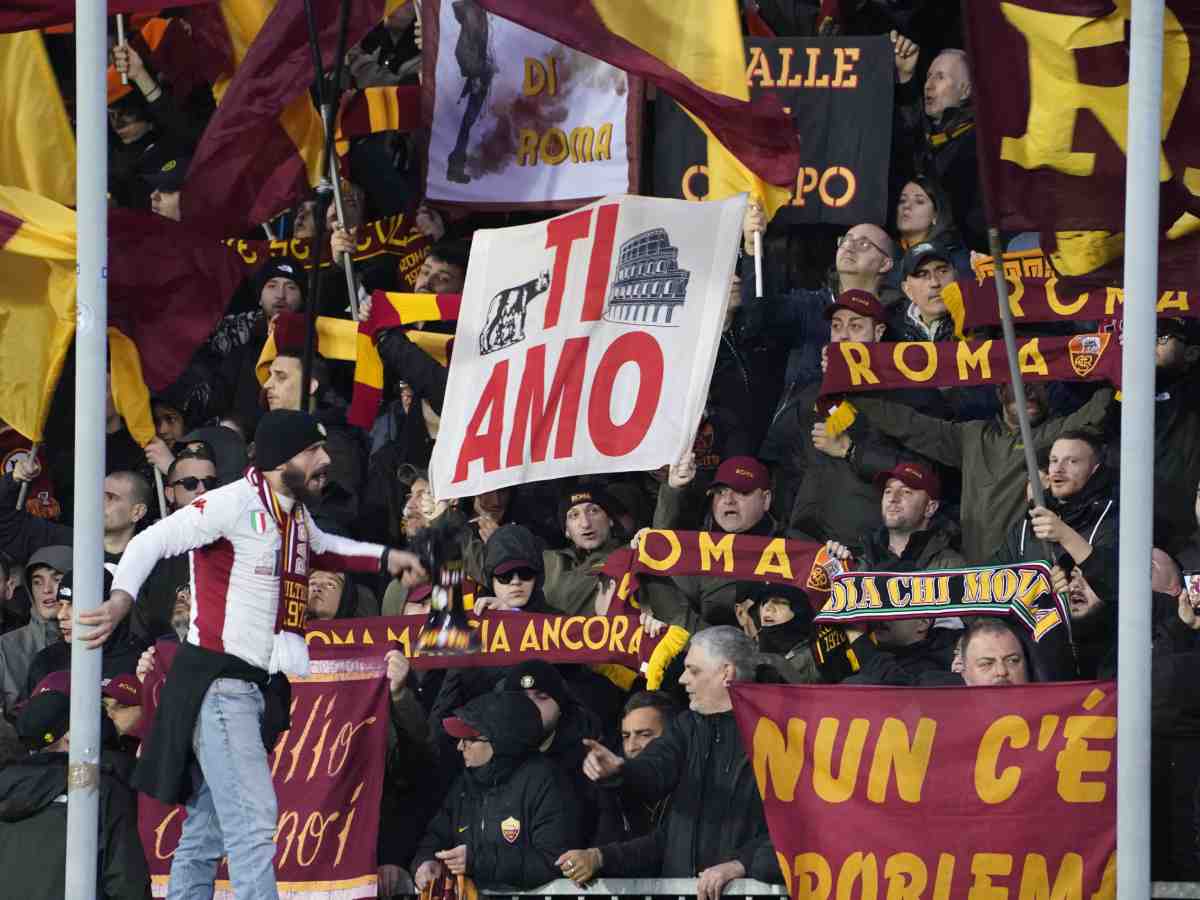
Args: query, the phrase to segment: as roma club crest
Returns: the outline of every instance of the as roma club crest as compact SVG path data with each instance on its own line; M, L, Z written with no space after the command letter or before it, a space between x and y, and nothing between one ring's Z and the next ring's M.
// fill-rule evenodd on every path
M513 817L508 817L500 823L501 834L508 843L515 843L520 833L521 824L519 820Z
M1077 335L1070 340L1068 347L1070 361L1072 368L1079 377L1086 377L1096 368L1111 339L1111 333L1096 333L1090 334Z

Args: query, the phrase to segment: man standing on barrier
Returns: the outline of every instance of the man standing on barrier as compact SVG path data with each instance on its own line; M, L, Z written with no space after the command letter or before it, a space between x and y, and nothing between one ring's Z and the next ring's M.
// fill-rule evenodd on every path
M286 675L306 676L310 664L304 637L308 574L311 568L393 573L420 567L413 554L325 534L310 518L308 482L329 466L324 429L308 412L275 409L264 416L255 433L256 461L241 480L206 493L134 538L123 556L108 600L94 611L79 614L80 624L93 627L86 641L92 650L101 647L128 613L141 586L157 560L193 550L191 620L186 642L180 648L162 692L159 710L133 778L134 787L168 804L185 803L187 816L171 870L168 898L210 897L221 857L228 852L231 883L239 900L275 900L278 896L273 863L277 807L267 753L287 724L289 691Z

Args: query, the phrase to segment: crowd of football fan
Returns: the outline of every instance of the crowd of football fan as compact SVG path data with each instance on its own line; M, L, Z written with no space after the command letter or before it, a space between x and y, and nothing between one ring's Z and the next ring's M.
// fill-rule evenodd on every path
M887 222L860 222L835 238L826 227L775 228L751 205L706 407L691 454L660 471L620 473L567 483L527 483L460 501L435 500L426 470L441 417L447 371L396 328L377 335L385 373L385 403L370 433L346 423L349 365L318 357L312 371L310 409L327 430L331 465L308 486L322 498L312 512L323 531L401 547L436 522L457 529L469 576L481 586L475 610L605 615L615 587L600 565L646 526L810 539L865 569L898 572L1047 559L1069 601L1076 652L1032 642L1020 627L998 618L895 620L845 632L857 664L834 672L815 659L810 599L800 587L703 577L645 577L640 596L644 628L685 627L692 636L659 690L617 685L593 668L532 661L507 669L412 670L398 651L387 658L393 724L377 854L382 895L410 893L446 873L466 873L480 885L534 886L559 877L699 877L699 895L714 898L733 877L781 881L751 767L731 714L731 681L969 686L1112 677L1116 672L1119 404L1107 386L1056 383L1025 388L1046 505L1033 506L1011 387L885 391L856 398L859 416L847 432L832 436L814 407L829 342L955 339L942 290L969 273L973 253L985 251L971 80L956 15L937 3L864 0L842 25L846 34L890 34L895 50L896 99ZM10 428L0 438L8 461L0 486L0 866L15 895L38 896L62 856L72 601L71 584L72 432L67 375L39 460ZM282 343L262 386L254 369L275 315L319 303L321 315L350 317L341 271L321 276L319 302L300 260L273 258L235 295L227 314L175 384L151 399L158 439L142 449L109 403L104 503L105 560L117 563L130 540L159 514L151 467L162 473L169 511L237 478L254 458L254 427L265 411L301 407L302 351ZM1200 578L1187 584L1200 567L1200 334L1193 320L1160 318L1157 341L1153 589L1153 837L1155 878L1200 877L1196 754L1200 749ZM191 602L188 556L162 560L103 656L106 721L101 883L107 897L145 897L149 887L127 777L140 717L138 681L152 662L146 648L165 635L187 640ZM172 85L129 45L117 45L109 88L111 201L184 221L179 190L214 103L208 84ZM345 190L353 223L406 211L433 243L413 286L402 286L394 257L382 256L357 269L365 288L450 293L462 291L473 229L533 218L443 211L421 201L417 136L392 132L358 139L351 148ZM394 579L313 570L309 580L309 619L427 614L431 588L410 575ZM346 89L416 82L422 38L410 2L349 51ZM782 36L814 34L816 3L762 0L756 13ZM499 808L520 810L520 837L494 833L464 845L455 828ZM269 225L281 237L313 236L315 200L305 199ZM764 231L765 297L754 298L754 231ZM69 35L49 41L64 89L70 88ZM1019 329L1046 335L1088 330L1087 322ZM332 229L333 252L351 249L353 230ZM1007 235L1009 249L1035 249L1037 235Z

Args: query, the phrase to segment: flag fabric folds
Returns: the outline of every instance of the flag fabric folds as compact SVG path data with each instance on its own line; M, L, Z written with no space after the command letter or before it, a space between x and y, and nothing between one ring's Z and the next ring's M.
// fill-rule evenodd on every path
M1129 78L1128 4L1115 6L1108 0L1022 0L1021 4L979 0L964 5L980 140L979 155L990 223L1004 231L1041 231L1041 245L1062 277L1059 291L1069 296L1095 284L1120 282L1122 271ZM1160 157L1160 277L1164 284L1188 284L1200 274L1200 161L1194 152L1200 138L1200 72L1189 62L1200 53L1200 6L1194 3L1170 3L1164 13L1162 149Z
M456 321L461 303L461 294L423 294L374 291L370 317L357 327L357 350L353 396L347 419L352 424L369 429L377 416L383 393L383 364L375 345L375 337L382 330L428 321ZM442 365L448 365L454 335L410 330L409 339Z
M256 365L256 377L261 385L268 379L270 364L281 351L302 351L305 344L307 324L306 316L300 313L285 312L280 313L269 333ZM352 320L321 316L316 319L317 339L315 351L325 359L355 361L357 352L357 325Z
M477 0L487 10L650 81L701 120L725 149L765 183L790 189L794 186L799 165L799 145L792 122L773 97L764 96L751 100L745 77L745 54L736 0L672 0L671 4L645 0L566 0L553 4L527 0Z
M0 417L29 440L40 442L52 399L74 332L76 307L75 240L75 213L61 205L22 189L0 186L0 272L0 349Z
M75 17L75 0L6 0L0 8L0 33L33 30L49 26L73 22ZM108 0L107 4L109 15L122 14L153 13L161 9L165 4L159 0ZM169 5L177 7L213 4L216 0L176 0Z
M152 415L149 392L143 377L139 352L133 341L115 327L108 327L111 390L114 408L122 417L130 434L140 446L146 447L157 435Z
M41 34L34 30L20 33L0 35L0 184L24 189L66 206L75 206L76 149L74 135Z
M409 131L421 127L421 88L415 84L402 86L370 87L356 93L345 102L339 111L335 137L335 147L338 156L344 156L349 152L350 138L388 131Z
M188 224L218 238L249 231L287 207L318 180L323 132L321 120L308 95L315 77L303 2L279 2L263 17L263 0L223 0L222 7L235 71L231 80L214 85L219 105L197 147L183 189L181 207ZM340 0L312 0L324 65L330 68L336 44ZM397 0L366 0L351 3L346 46L353 46Z

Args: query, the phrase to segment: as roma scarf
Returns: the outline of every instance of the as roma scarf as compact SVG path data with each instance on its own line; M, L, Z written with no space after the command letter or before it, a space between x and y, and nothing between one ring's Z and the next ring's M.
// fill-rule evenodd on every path
M279 599L275 629L276 634L288 632L304 637L307 607L309 549L305 506L297 499L290 513L284 510L276 493L258 469L249 467L245 477L257 490L270 520L262 522L263 530L273 527L278 530L282 540L279 562Z

